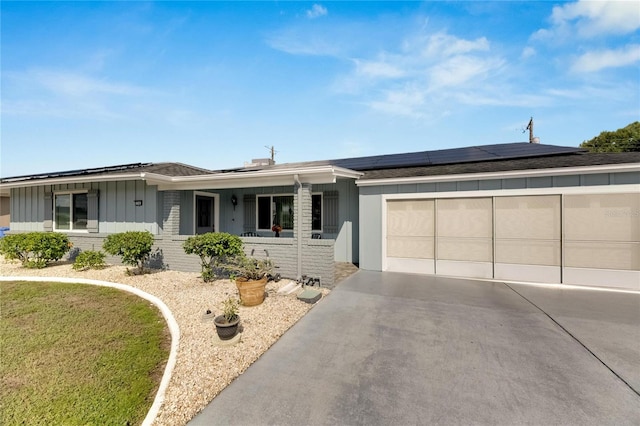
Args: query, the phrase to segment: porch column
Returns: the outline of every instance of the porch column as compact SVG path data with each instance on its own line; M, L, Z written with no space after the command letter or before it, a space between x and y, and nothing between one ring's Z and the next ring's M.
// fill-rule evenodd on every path
M164 191L163 216L163 235L179 235L180 227L180 191Z
M302 268L303 251L305 246L304 242L311 238L312 203L311 188L311 184L307 183L301 183L298 181L295 186L296 193L294 197L294 207L295 211L294 218L294 237L297 243L297 279L302 276Z

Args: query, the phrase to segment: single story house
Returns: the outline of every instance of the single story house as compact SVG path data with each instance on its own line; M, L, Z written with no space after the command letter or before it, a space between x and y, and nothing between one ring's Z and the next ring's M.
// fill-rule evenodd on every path
M133 230L148 230L155 236L154 263L173 270L199 271L198 257L185 255L181 245L191 235L217 230L242 236L248 255L273 258L283 276L294 278L304 276L319 277L323 285L333 286L335 262L353 262L363 269L491 279L602 286L640 290L640 153L589 153L577 148L527 143L508 143L411 153L282 164L263 159L235 169L207 170L179 163L143 163L5 178L0 181L0 190L11 195L11 232L50 231L67 233L77 248L99 250L107 234ZM278 238L272 227L277 224L282 228Z

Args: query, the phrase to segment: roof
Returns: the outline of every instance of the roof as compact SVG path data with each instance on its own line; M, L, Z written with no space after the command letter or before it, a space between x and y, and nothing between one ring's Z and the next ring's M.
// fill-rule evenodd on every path
M640 163L640 153L589 153L579 148L520 142L397 154L257 166L213 171L175 162L151 163L136 163L113 166L5 178L0 180L4 190L12 187L79 182L96 182L108 180L145 180L162 190L172 189L233 188L290 185L297 181L312 183L330 183L339 178L358 179L359 182L389 179L513 171L533 169L547 169L631 163Z
M371 170L364 171L364 174L359 181L435 176L496 173L514 171L573 168L578 167L605 166L631 164L640 164L640 152L606 153L595 153L575 152L561 155L474 162L453 164Z
M224 170L220 172L239 172L245 170L253 170L276 169L286 167L305 167L323 165L332 165L358 171L387 169L448 164L455 164L473 162L556 155L561 155L587 151L581 148L550 145L534 144L527 142L498 144L436 150L405 153L336 159L260 166L248 169L232 169Z
M4 183L23 182L37 180L45 180L61 178L67 178L91 176L122 175L126 174L155 173L173 177L178 176L191 176L212 173L212 171L180 163L170 162L164 162L162 163L135 163L120 165L56 172L2 178L0 182Z

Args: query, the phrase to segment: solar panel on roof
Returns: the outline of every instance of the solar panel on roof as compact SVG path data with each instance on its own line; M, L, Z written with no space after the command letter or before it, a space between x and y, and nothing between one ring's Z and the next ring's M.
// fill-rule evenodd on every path
M572 153L584 151L580 148L524 143L497 144L484 146L457 148L429 151L374 156L333 160L322 162L355 170L370 170L377 169L449 164L529 157Z

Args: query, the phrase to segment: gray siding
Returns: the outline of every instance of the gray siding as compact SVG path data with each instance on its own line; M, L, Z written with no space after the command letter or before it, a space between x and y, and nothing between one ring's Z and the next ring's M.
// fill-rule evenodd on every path
M360 253L359 257L360 261L360 268L370 270L382 270L382 197L380 193L382 187L362 187L360 191L359 199L360 203Z
M155 234L159 234L159 228L156 220L157 214L156 187L147 185L142 181L119 181L117 182L108 182L77 184L53 185L12 189L11 218L11 229L17 231L43 231L45 215L45 193L79 190L98 190L98 232L105 233L114 233L135 230L147 230ZM142 200L142 206L135 206L135 200ZM47 208L52 209L50 204Z

